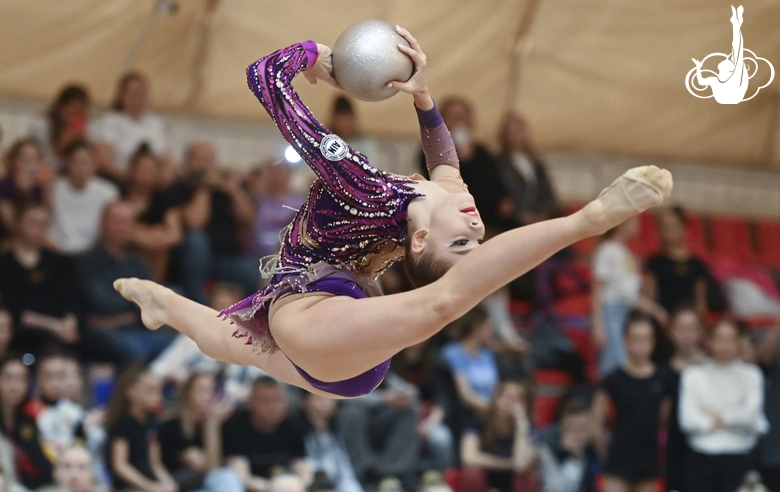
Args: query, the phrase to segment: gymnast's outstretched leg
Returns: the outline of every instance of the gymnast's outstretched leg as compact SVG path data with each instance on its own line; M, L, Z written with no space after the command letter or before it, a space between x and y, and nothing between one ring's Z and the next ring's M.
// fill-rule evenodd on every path
M223 321L215 310L190 300L155 282L132 278L116 280L114 284L115 289L128 299L138 304L142 310L142 322L150 329L156 329L164 325L170 326L195 341L202 352L211 357L225 362L243 365L253 365L272 375L283 382L303 388L311 392L332 398L337 396L317 390L304 380L284 354L278 351L271 355L253 353L253 348L232 337L236 327L228 321Z
M142 306L144 323L152 329L167 324L193 339L207 355L230 362L255 365L286 382L309 389L285 355L312 376L322 381L342 381L368 371L405 348L426 339L471 309L492 292L533 268L559 250L581 239L600 234L643 210L660 204L671 189L671 174L654 167L632 169L580 211L570 216L534 224L506 232L492 239L465 256L439 280L427 286L405 293L361 299L342 296L326 297L305 297L280 307L269 321L273 336L284 354L277 352L270 357L252 353L251 349L231 337L233 330L229 323L215 318L215 311L187 300L152 282L133 279L117 281L116 287L124 296Z

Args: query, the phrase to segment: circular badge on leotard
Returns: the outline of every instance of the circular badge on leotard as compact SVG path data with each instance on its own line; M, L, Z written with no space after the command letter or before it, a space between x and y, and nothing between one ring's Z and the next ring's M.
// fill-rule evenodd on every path
M323 156L330 161L338 161L346 157L348 150L347 144L338 136L334 134L329 134L323 138L320 144L320 149Z

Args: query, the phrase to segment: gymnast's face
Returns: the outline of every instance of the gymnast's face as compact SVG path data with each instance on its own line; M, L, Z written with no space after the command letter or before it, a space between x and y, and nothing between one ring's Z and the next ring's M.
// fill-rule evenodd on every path
M441 261L450 266L482 243L484 238L485 228L475 204L473 197L467 193L446 193L436 207L432 209L428 228L424 238L423 249L432 251L437 261Z

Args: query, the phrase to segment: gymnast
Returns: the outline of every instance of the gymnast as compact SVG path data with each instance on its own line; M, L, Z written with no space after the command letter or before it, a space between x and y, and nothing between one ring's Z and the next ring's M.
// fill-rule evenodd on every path
M513 229L483 243L484 227L472 197L460 177L454 145L428 91L425 56L416 40L403 28L397 30L412 46L398 48L414 60L415 74L408 82L390 82L394 87L413 96L431 182L418 175L406 177L374 169L365 158L321 125L291 87L291 81L302 70L309 81L323 80L334 85L329 47L308 41L282 49L253 63L247 68L249 86L289 142L317 174L307 200L285 232L282 247L264 273L271 278L268 287L220 313L185 298L152 281L119 278L113 285L123 296L141 306L143 323L152 330L167 324L195 341L202 352L216 359L242 365L254 365L282 381L331 398L347 398L365 395L378 386L387 372L390 358L401 350L425 340L478 304L482 299L572 243L602 233L646 209L659 205L672 189L670 173L652 166L630 169L581 210L572 215ZM393 263L402 259L416 289L382 297L376 279Z

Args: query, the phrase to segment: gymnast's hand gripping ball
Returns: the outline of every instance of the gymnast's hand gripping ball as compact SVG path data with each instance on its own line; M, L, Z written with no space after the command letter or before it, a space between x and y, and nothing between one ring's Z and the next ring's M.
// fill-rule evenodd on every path
M398 45L410 46L408 42L402 37L390 23L380 20L365 20L348 27L339 37L335 43L332 56L333 74L340 86L348 93L358 99L371 102L384 100L398 93L397 89L387 87L387 83L393 81L407 81L414 73L414 64L410 57L398 50Z

